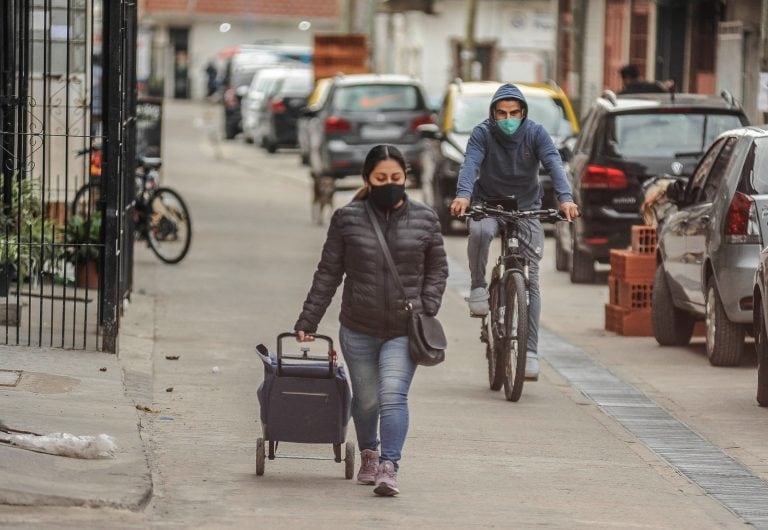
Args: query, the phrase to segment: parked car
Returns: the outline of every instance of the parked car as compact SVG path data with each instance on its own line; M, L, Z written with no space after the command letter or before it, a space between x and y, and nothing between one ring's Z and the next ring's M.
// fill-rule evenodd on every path
M725 132L718 137L701 160L688 181L678 180L667 187L667 198L679 208L664 218L659 234L658 261L652 296L652 320L655 338L661 345L685 345L690 340L694 321L704 319L707 325L706 350L710 362L717 366L739 365L744 346L745 333L752 331L753 307L757 306L755 295L762 301L761 292L755 290L755 277L760 249L768 243L768 158L768 131L764 128L746 127Z
M293 59L291 54L282 54L266 47L242 45L228 58L224 69L223 84L224 92L222 100L224 108L224 121L225 137L230 140L242 131L241 116L241 100L247 93L252 80L256 72L262 68L286 65L297 65L302 63Z
M356 74L335 76L331 81L328 96L319 108L308 112L307 130L309 141L310 170L314 177L331 176L336 178L361 174L364 158L372 146L382 143L392 143L400 149L411 167L411 179L418 181L421 171L421 151L423 144L417 130L418 125L432 122L432 113L428 106L422 85L418 80L408 76L388 74Z
M308 124L311 116L323 106L327 97L331 83L331 78L323 78L316 80L314 88L308 98L306 106L299 111L299 116L297 122L297 136L300 158L302 165L309 165L309 151Z
M450 232L452 220L449 207L456 194L459 169L464 160L467 144L473 128L489 116L490 100L502 83L492 81L468 82L457 80L449 84L438 113L436 124L426 124L419 127L419 132L427 141L422 156L422 186L424 199L438 214L443 232ZM579 127L575 114L565 93L555 85L516 83L527 100L529 117L547 130L557 146L562 147L566 139L578 133ZM543 185L543 208L555 208L557 204L550 175L540 164L540 179Z
M254 75L248 90L241 100L241 116L242 130L245 141L252 144L259 136L259 121L261 114L262 102L272 94L279 80L286 74L287 68L283 67L265 67L258 70Z
M297 122L301 109L305 108L312 86L312 70L305 68L287 70L277 81L274 88L262 102L258 123L260 143L270 153L274 153L279 147L297 147L298 143L297 130Z
M671 172L684 177L689 176L702 154L721 132L748 124L747 118L733 98L685 94L636 94L619 97L608 90L592 107L582 125L567 172L575 198L582 215L572 223L559 223L555 230L555 265L558 270L568 270L573 283L592 283L595 278L594 262L608 263L611 249L624 249L630 244L632 224L642 224L639 210L643 199L642 185L648 179Z

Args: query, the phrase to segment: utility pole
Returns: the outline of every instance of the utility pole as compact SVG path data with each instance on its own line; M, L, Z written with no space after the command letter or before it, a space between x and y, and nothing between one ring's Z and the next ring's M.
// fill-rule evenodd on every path
M571 61L571 68L569 84L571 101L578 115L584 115L583 103L584 99L583 65L584 61L584 41L586 18L586 0L573 0L572 4Z
M341 14L340 20L341 26L341 31L344 33L354 33L356 14L356 0L340 0Z
M468 0L467 24L465 38L461 53L462 76L464 80L472 80L472 65L475 58L475 24L477 8L477 0Z
M763 72L768 72L768 0L762 0L761 25L760 37L761 41L760 46L760 86L763 82L762 75ZM763 122L765 123L768 119L768 112L763 111ZM762 92L764 89L761 85L758 90L758 93Z

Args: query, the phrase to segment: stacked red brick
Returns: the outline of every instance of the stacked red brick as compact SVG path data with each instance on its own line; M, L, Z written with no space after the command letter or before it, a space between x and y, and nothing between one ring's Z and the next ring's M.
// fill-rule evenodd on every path
M611 250L610 257L611 271L608 279L609 291L609 303L605 305L605 329L626 336L652 336L651 311L651 304L653 281L656 265L656 228L647 226L632 226L631 250Z

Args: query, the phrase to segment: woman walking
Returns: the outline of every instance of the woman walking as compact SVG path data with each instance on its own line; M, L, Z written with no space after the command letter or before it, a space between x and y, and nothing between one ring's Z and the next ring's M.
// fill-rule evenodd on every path
M437 315L445 288L448 268L437 216L429 207L408 198L405 192L407 164L402 154L393 145L378 145L369 152L363 166L364 186L350 203L334 213L311 288L294 328L300 341L311 340L339 284L344 280L340 317L340 346L348 369L352 387L352 411L362 462L357 477L359 484L375 485L374 493L384 496L398 495L397 472L409 424L408 393L416 368L408 352L408 314L403 297L387 265L367 210L372 211L383 232L408 297L417 311Z

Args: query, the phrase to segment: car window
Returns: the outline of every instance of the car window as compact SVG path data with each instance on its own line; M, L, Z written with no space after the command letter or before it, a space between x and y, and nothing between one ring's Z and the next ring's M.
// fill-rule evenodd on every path
M690 202L696 202L700 193L704 186L707 177L724 143L724 138L713 145L699 163L689 181L686 192L686 196Z
M734 148L737 142L737 138L733 137L728 137L718 155L707 177L701 194L698 199L698 202L712 202L720 185L727 171L728 166L732 158L734 152Z
M286 93L309 94L312 88L312 77L309 70L305 71L301 70L292 72L283 80L280 92Z
M416 86L384 84L378 85L344 86L338 88L334 95L334 105L339 111L362 112L371 112L394 111L417 110L423 108L423 102L420 97L419 90Z
M456 133L463 134L470 134L473 128L489 117L491 96L487 95L462 95L455 98L454 103L452 128Z
M739 116L734 114L714 114L683 112L665 112L616 114L609 132L609 143L616 155L628 158L675 158L683 154L700 153L723 131L741 126Z
M743 174L742 181L751 182L752 189L750 192L760 194L768 194L768 138L757 138L752 144L743 169Z
M550 135L562 136L566 136L572 133L570 125L564 114L564 109L560 106L550 96L527 96L526 99L528 106L528 117L533 121L543 126Z

